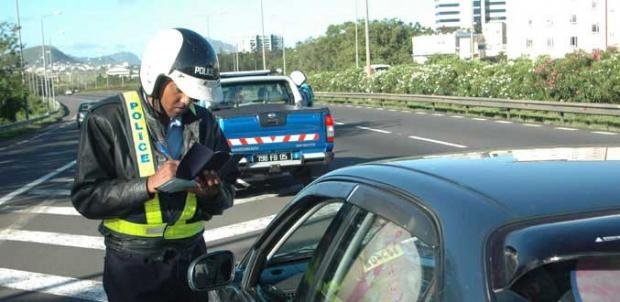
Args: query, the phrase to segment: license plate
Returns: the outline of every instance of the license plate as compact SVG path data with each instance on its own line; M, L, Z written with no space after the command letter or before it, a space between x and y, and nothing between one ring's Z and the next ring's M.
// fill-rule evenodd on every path
M282 161L291 160L292 156L291 157L291 153L272 153L268 154L263 154L255 155L255 162L265 162Z

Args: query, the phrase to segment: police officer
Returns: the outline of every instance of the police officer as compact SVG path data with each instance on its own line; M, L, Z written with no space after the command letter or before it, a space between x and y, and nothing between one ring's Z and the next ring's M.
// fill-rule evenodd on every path
M137 91L124 93L101 101L89 114L81 130L77 162L77 171L71 196L74 207L84 216L90 219L102 219L99 230L105 238L106 251L103 280L104 288L110 301L196 301L204 298L191 291L187 283L186 271L192 259L206 252L203 222L232 206L234 191L232 186L238 175L237 163L229 164L225 171L206 171L196 179L199 186L175 193L158 193L157 188L174 177L180 159L194 143L200 143L216 151L230 152L227 142L213 115L207 110L194 104L195 100L221 101L221 91L218 61L214 49L206 39L191 30L183 29L168 29L160 32L149 42L143 55L140 73L141 88Z

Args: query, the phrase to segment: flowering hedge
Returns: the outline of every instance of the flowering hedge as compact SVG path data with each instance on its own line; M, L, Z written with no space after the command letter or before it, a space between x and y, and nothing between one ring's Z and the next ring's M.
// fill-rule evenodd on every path
M354 68L338 72L324 72L311 75L308 79L316 91L396 93L485 97L512 99L547 100L577 102L608 103L620 103L620 53L613 51L590 54L578 51L561 59L553 59L542 57L536 60L520 59L496 63L481 61L463 61L453 57L433 58L423 65L415 64L394 66L386 72L376 74L369 78L365 77L363 70Z

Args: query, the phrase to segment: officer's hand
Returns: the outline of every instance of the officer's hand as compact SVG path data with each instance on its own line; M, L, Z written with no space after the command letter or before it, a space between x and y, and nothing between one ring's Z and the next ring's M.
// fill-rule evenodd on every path
M218 194L221 181L218 175L215 171L204 171L202 175L196 178L196 182L199 184L198 188L194 189L190 189L189 192L192 192L202 197L210 198Z
M161 165L157 170L154 175L148 177L147 182L147 188L149 193L156 193L156 188L162 185L166 182L175 177L178 165L179 165L179 161L173 160L168 160Z

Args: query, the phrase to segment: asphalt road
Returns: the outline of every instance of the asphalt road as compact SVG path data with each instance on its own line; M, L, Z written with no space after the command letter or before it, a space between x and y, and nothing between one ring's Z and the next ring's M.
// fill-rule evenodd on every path
M72 209L69 193L75 171L75 161L78 137L75 117L77 105L85 99L99 99L106 93L58 97L72 112L62 122L25 137L6 142L0 142L0 256L0 301L106 301L101 282L104 251L101 237L97 231L98 222L81 217ZM336 122L336 157L331 169L374 160L406 156L469 151L483 149L501 149L519 147L620 144L620 134L535 124L527 124L450 115L435 115L429 112L407 112L348 106L332 106L332 112ZM253 241L255 236L302 186L290 177L282 177L268 181L255 183L249 188L238 192L235 206L206 224L206 239L211 250L230 249L240 258Z

